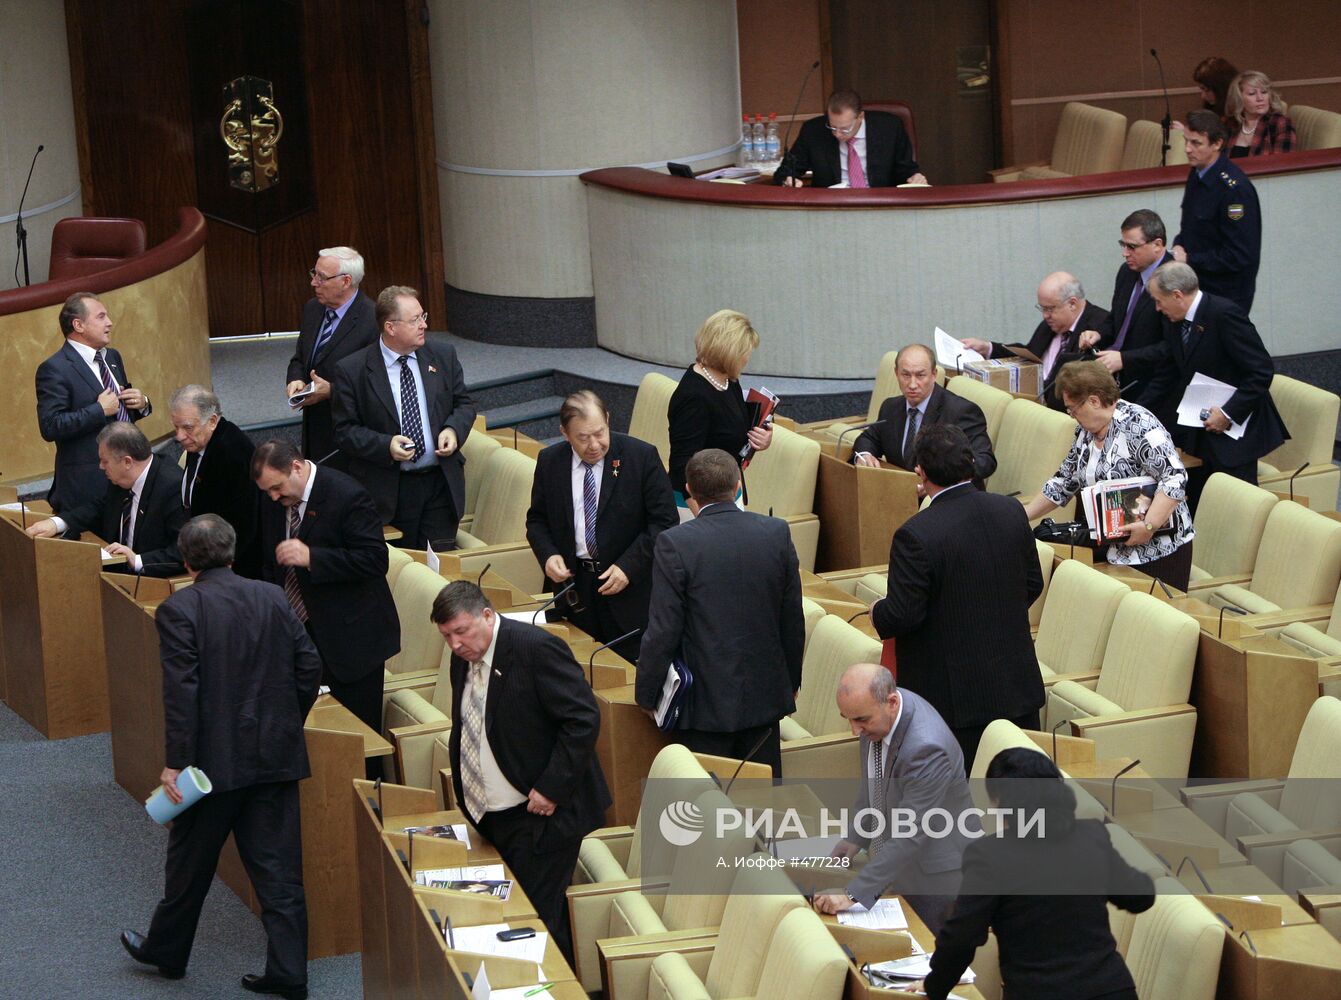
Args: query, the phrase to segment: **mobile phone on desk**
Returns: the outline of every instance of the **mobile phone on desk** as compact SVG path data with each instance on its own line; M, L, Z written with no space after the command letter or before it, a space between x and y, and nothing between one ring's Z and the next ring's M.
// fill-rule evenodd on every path
M535 936L536 932L533 928L512 928L497 932L497 940L505 942L527 939Z

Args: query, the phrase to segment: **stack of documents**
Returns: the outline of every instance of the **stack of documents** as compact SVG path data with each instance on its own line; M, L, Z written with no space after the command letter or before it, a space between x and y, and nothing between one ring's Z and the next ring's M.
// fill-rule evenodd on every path
M1237 392L1237 388L1197 372L1190 382L1177 408L1177 421L1178 425L1201 428L1205 422L1200 413L1213 407L1223 408L1230 398ZM1251 414L1243 423L1232 423L1225 435L1236 440L1241 439L1251 418Z

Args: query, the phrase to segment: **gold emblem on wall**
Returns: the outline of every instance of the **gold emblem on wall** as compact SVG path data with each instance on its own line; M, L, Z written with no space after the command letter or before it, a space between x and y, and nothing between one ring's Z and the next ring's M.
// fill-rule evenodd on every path
M271 81L243 75L224 86L224 111L219 124L220 135L228 151L228 170L230 187L251 193L263 192L279 182L277 148L283 134L284 125L282 115L275 103Z

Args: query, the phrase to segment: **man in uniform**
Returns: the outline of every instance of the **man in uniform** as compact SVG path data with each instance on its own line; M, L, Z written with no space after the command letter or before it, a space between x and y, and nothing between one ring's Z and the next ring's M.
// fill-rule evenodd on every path
M1179 232L1170 251L1177 262L1190 264L1196 272L1202 292L1228 298L1249 314L1254 296L1261 249L1261 213L1256 190L1249 179L1224 151L1226 132L1219 118L1212 111L1189 112L1184 132L1187 157L1191 168L1184 191Z

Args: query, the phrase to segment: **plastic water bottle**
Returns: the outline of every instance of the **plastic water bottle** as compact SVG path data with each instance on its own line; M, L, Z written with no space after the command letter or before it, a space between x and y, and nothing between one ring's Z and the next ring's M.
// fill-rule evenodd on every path
M780 138L776 113L770 113L766 130L766 143L767 147L766 158L770 163L777 163L781 160Z
M753 134L748 115L742 114L742 130L737 162L739 166L745 167L750 166L755 162L755 151Z
M768 157L766 127L760 116L756 114L752 125L756 162L766 162Z

